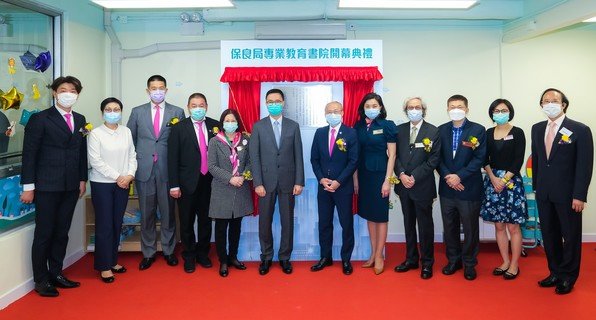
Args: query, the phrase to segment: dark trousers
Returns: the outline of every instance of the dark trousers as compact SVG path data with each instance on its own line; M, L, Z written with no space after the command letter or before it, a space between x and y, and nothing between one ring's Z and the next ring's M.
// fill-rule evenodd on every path
M446 255L449 263L457 263L462 262L465 267L472 267L477 265L477 257L479 250L479 214L481 205L481 201L470 201L441 197L440 202L444 231L444 240L446 247ZM460 223L463 228L464 235L463 248L460 239Z
M341 257L342 261L350 261L354 246L353 214L352 213L352 193L347 193L327 192L320 185L317 196L318 204L318 213L319 223L318 227L319 233L319 241L321 253L321 258L325 258L332 259L333 229L333 223L334 209L337 207L339 222L342 228L342 236Z
M432 214L432 210L433 200L413 200L407 195L399 196L404 217L404 222L406 242L406 262L418 264L419 258L422 266L432 266L434 263L434 226ZM417 235L416 224L418 223L419 238L421 258L420 257L417 245Z
M227 264L230 259L236 259L238 251L241 229L242 217L237 218L227 219L215 219L215 237L216 249L218 256L219 262Z
M259 211L259 236L261 251L261 260L273 260L273 246L272 223L276 199L279 199L279 207L281 227L281 238L278 256L278 260L290 260L293 247L294 215L295 196L291 193L282 193L278 188L274 190L268 190L265 196L258 199Z
M211 193L211 176L209 175L202 175L193 194L187 194L182 191L182 195L178 200L180 224L180 234L183 247L182 257L186 260L198 257L206 257L209 255L210 243L212 232L212 221L209 217L209 208ZM195 219L197 222L197 235L195 235L194 228Z
M63 266L63 263L69 238L68 234L71 224L74 211L78 198L79 190L66 191L60 192L48 192L35 190L34 195L34 199L36 212L35 219L35 228L31 254L32 258L33 275L35 283L43 283L61 274Z
M128 189L122 189L115 183L107 183L91 182L91 195L95 213L95 239L94 268L99 271L106 271L117 264L117 257L123 220L123 216L128 202Z
M574 285L579 275L581 256L582 230L582 214L573 211L570 203L565 204L555 203L548 201L537 200L537 206L539 214L542 236L545 252L547 257L548 267L551 274L563 280L569 280Z

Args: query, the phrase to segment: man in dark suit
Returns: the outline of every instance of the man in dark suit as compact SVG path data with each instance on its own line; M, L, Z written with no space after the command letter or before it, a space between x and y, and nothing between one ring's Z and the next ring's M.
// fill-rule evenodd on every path
M444 275L451 275L464 266L464 277L468 280L474 280L477 275L475 268L479 249L479 217L483 188L481 169L484 163L486 154L485 129L482 125L469 121L466 117L468 110L468 99L461 95L454 95L447 100L447 110L452 121L439 126L439 132L441 143L441 158L438 170L440 175L439 192L444 231L444 239L448 264L441 270ZM463 248L460 240L460 223L463 227L464 239Z
M319 182L317 197L318 202L319 232L319 241L321 253L321 258L319 262L311 267L311 271L319 271L332 264L333 222L334 209L337 208L339 221L342 228L342 245L341 249L342 269L344 274L349 275L354 271L350 262L354 244L354 238L352 204L354 189L353 174L357 167L359 150L357 135L354 129L342 124L343 108L341 103L334 101L327 104L325 108L325 116L329 125L318 129L315 133L311 150L311 162L315 176Z
M67 279L62 273L63 263L68 242L68 234L77 200L85 194L87 177L87 150L85 125L86 121L84 116L71 110L83 87L78 79L70 76L56 78L51 86L56 102L55 106L32 115L25 129L22 157L22 167L21 182L23 186L21 201L25 203L35 202L36 209L34 238L32 248L32 261L35 290L40 296L53 297L60 295L56 288L77 288L81 283Z
M171 132L168 141L168 168L170 188L170 195L178 200L180 223L180 231L183 248L182 256L184 260L184 272L191 273L195 271L195 262L204 267L209 269L213 263L208 259L212 229L212 222L208 215L211 192L212 175L208 171L208 159L207 152L209 140L218 133L218 121L205 116L208 106L206 97L201 93L193 93L188 100L188 110L191 116L171 127ZM197 236L195 236L194 228L195 218L197 222Z
M151 101L133 108L127 124L131 132L136 149L138 166L135 178L135 185L137 189L141 213L141 249L144 257L138 266L140 270L148 269L155 260L155 256L157 249L157 235L156 220L158 207L160 214L160 235L163 255L168 265L173 266L179 264L174 252L176 241L174 203L173 199L169 196L167 154L167 144L171 124L184 118L184 110L165 101L167 90L166 79L159 75L153 75L147 81L147 92Z
M259 236L261 251L261 263L259 267L259 272L262 276L268 273L272 263L273 251L272 221L276 199L279 201L280 220L282 228L281 233L281 241L278 256L283 272L289 275L292 271L290 260L293 247L293 233L295 196L301 194L304 184L304 170L302 146L299 125L294 121L281 115L284 104L284 96L282 91L278 89L270 89L266 95L266 102L269 115L254 124L250 141L249 153L253 171L253 183L256 193L259 197L258 203L259 213Z
M588 126L566 117L569 101L563 92L553 88L543 91L540 102L543 111L549 119L532 126L532 144L533 170L532 181L536 196L544 247L546 253L550 275L537 283L542 287L555 287L556 294L568 294L572 289L579 275L581 255L582 229L582 216L592 175L594 154L592 133Z
M395 191L399 196L404 218L404 224L406 240L406 260L395 268L395 272L405 272L419 267L419 258L422 265L421 278L429 280L432 276L432 269L434 262L434 227L432 215L433 200L437 197L434 170L439 166L441 143L437 127L423 120L426 114L427 107L420 97L406 99L403 108L410 121L398 126L397 153L395 172L401 182L395 186ZM416 225L418 223L421 257L418 252Z

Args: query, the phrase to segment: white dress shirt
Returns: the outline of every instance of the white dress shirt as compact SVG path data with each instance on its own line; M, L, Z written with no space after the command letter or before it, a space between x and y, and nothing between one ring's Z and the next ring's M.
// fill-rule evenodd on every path
M115 183L119 176L134 175L137 169L137 163L135 150L130 129L125 126L119 124L115 131L109 128L104 124L99 127L91 131L88 137L88 158L91 169L89 176L89 181L104 183Z
M555 122L555 135L556 137L556 133L561 129L562 123L563 122L565 118L565 114L563 114L563 115L554 121L550 120L551 119L548 120L546 128L544 138L545 144L546 146L546 138L550 129L550 126L552 122Z

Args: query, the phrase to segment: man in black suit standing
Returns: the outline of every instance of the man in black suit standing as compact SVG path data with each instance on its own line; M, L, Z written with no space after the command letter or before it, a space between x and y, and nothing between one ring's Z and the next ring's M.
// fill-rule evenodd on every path
M88 176L87 165L86 121L84 116L71 110L82 89L81 82L75 77L68 76L55 79L51 86L56 105L32 115L25 129L22 157L22 167L21 182L24 188L20 199L24 203L35 203L36 209L34 238L32 248L32 262L35 290L40 296L55 297L60 294L55 288L72 288L80 286L79 282L69 280L62 273L63 263L68 242L68 234L77 200L85 194Z
M592 133L588 126L566 117L569 101L563 92L550 87L541 94L540 105L548 120L532 125L533 187L535 191L544 246L547 258L550 275L537 283L542 287L555 287L556 294L568 294L572 289L579 275L581 255L582 225L582 216L592 175L594 154Z
M415 97L405 100L403 108L410 121L398 126L398 142L395 172L401 182L395 186L395 191L399 196L404 216L404 223L406 239L406 260L395 268L395 272L405 272L419 267L419 258L422 265L421 279L430 279L432 275L432 269L434 262L434 227L432 215L433 200L437 197L434 170L438 167L440 159L440 142L438 128L422 119L426 116L427 107L420 97ZM418 251L416 225L418 223L421 257Z
M189 97L187 107L191 116L172 126L168 142L168 169L170 188L170 196L178 200L180 223L180 231L183 248L182 256L184 261L184 272L191 273L195 271L195 263L199 263L202 267L209 268L213 265L209 258L210 243L212 230L212 222L208 215L211 193L212 176L208 171L208 141L218 133L218 121L205 116L208 108L207 99L202 93L194 93ZM197 223L197 235L195 236L194 227L195 219Z

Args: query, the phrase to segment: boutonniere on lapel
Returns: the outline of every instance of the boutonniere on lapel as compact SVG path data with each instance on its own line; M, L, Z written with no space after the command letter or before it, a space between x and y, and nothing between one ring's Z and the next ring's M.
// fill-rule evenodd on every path
M476 136L470 136L467 141L462 141L462 145L468 147L472 148L472 150L475 150L480 144Z
M246 180L249 181L253 180L253 178L252 174L250 170L247 170L242 173L242 177Z
M561 137L561 138L558 143L559 144L568 144L572 143L572 140L569 135L565 134L564 133Z
M219 132L219 128L217 127L213 127L211 131L210 129L209 132L214 133L212 134L217 135Z
M166 126L169 127L173 126L180 122L180 119L178 117L175 117L171 118L169 122L168 122Z
M337 138L336 143L337 145L339 150L343 152L346 152L347 150L347 145L346 141L342 138L338 139Z
M431 140L427 137L425 138L423 138L422 143L426 152L430 152L432 148L432 140Z
M387 178L388 182L392 185L396 185L400 183L400 181L398 177L394 175L391 175L393 176Z
M248 144L248 140L246 139L242 139L241 144L241 145L236 147L236 148L238 152L243 150L247 145Z
M85 137L90 133L93 128L93 125L91 123L87 123L82 127L81 127L79 131L82 135L84 137Z

